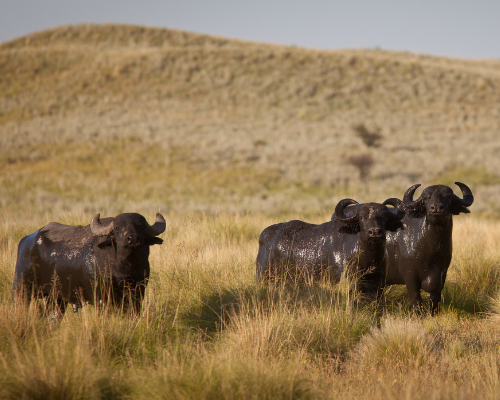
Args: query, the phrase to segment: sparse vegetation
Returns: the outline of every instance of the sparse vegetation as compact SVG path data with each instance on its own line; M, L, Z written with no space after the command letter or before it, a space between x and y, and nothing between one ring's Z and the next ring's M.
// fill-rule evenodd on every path
M500 112L498 62L457 60L383 51L321 51L247 43L168 30L106 25L82 25L47 30L0 46L0 398L63 398L274 399L499 398L500 287L499 160L495 146ZM338 199L351 196L362 202L402 196L417 175L423 184L462 182L470 184L476 199L470 215L454 218L454 257L447 277L440 317L413 316L404 286L390 286L378 307L359 301L349 278L336 285L258 285L255 281L255 261L259 231L276 222L297 219L318 223L329 220ZM76 314L68 313L54 321L41 302L28 305L10 297L18 240L51 221L86 225L96 211L104 217L126 211L138 211L151 221L159 208L168 221L163 246L154 246L150 257L152 273L139 317L112 307L85 306ZM382 126L383 146L370 146L369 174L357 176L344 164L357 147L348 131L360 120L368 127Z
M160 207L182 211L216 211L214 205L228 202L230 209L259 211L283 204L283 194L294 202L293 210L309 211L351 195L363 184L364 192L374 200L402 193L418 179L424 185L442 176L453 165L469 169L456 171L456 181L469 170L482 169L489 176L500 169L496 148L490 144L497 138L500 108L498 62L455 60L405 53L360 50L320 51L243 42L162 29L108 25L81 25L56 28L0 45L0 146L3 159L20 168L29 161L41 156L36 148L41 145L78 148L127 139L135 140L133 152L144 154L141 160L154 160L146 153L150 149L165 160L190 166L182 170L154 170L181 177L184 172L200 171L200 180L183 188L204 185L204 172L220 174L224 180L252 182L256 175L265 182L252 185L243 197L224 186L207 185L218 196L196 196L178 189L160 190L168 184L152 179L158 183L147 206L150 211ZM369 134L384 132L383 146L369 148L376 162L370 173L376 182L363 182L345 166L346 154L352 154L354 142L350 131L361 122ZM500 212L500 183L488 178L471 185L479 200L474 207L475 212ZM112 158L118 149L110 149L106 156ZM486 205L481 199L487 197L491 199Z

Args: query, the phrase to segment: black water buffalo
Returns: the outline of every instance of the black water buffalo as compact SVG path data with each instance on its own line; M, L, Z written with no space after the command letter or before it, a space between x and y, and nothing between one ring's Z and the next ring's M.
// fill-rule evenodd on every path
M155 237L166 230L166 222L161 214L157 214L155 223L151 226L142 215L134 213L124 213L112 218L104 218L101 222L99 213L93 216L89 226L70 226L53 222L20 240L12 292L23 292L29 300L32 296L54 296L63 312L67 302L75 304L108 298L118 303L124 300L126 294L131 292L133 301L132 306L138 311L150 273L149 256L149 246L163 243L162 239Z
M455 195L450 187L443 185L430 186L424 189L420 197L414 201L413 196L420 183L408 188L403 199L408 212L403 219L403 229L387 235L388 264L387 285L398 284L406 284L409 297L416 311L421 311L422 303L420 288L430 293L431 311L433 315L438 313L441 299L441 293L452 257L452 239L453 215L471 212L466 208L471 206L474 200L471 190L464 183L456 182L462 191L463 199Z
M344 199L338 203L331 221L316 225L296 220L270 226L263 230L259 238L259 249L256 261L257 278L290 276L290 274L309 280L326 273L334 282L339 280L345 267L362 278L360 282L361 291L367 294L373 299L379 296L385 284L386 268L386 230L397 230L405 213L402 201L398 199L388 199L383 204L373 203L360 204L351 199ZM387 208L388 203L398 209Z

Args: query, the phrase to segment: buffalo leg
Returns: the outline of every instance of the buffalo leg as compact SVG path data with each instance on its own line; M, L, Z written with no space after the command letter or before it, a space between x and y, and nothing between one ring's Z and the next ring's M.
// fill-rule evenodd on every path
M431 311L431 315L438 315L440 310L441 295L441 291L433 293L430 294Z
M420 283L418 282L407 282L406 284L408 295L413 307L414 311L415 311L420 314L422 311L422 300L420 292Z
M65 314L66 308L66 303L63 299L59 298L58 297L56 304L57 304L57 308L60 310L61 314Z
M44 296L45 310L46 315L50 316L52 322L56 322L58 318L64 315L66 308L66 304L64 300L60 298L53 298L53 296Z

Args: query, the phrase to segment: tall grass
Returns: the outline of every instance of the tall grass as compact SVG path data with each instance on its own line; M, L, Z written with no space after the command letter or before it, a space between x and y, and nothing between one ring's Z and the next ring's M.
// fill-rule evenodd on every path
M55 319L43 311L43 303L26 304L9 295L15 261L15 245L6 226L0 230L0 238L6 245L2 246L0 321L0 398L55 398L82 399L125 398L212 399L295 398L299 399L343 397L348 398L464 398L468 396L494 398L499 394L500 332L496 316L500 311L494 300L499 292L497 244L500 236L500 226L494 222L471 220L457 221L455 231L455 254L445 288L445 306L439 317L415 317L408 306L404 288L394 287L378 307L364 302L354 289L355 283L346 277L337 285L320 282L313 285L286 283L255 284L255 261L258 232L274 221L271 216L234 214L170 216L163 246L153 246L150 258L152 266L151 280L139 316L115 306L85 306L76 313L69 312ZM27 233L39 226L39 221L22 220ZM68 220L85 224L86 216L78 214L68 215ZM312 219L323 220L319 214Z
M493 222L470 220L456 225L454 232L454 249L453 258L443 296L445 304L451 304L456 308L468 312L487 312L490 297L497 291L500 280L500 253L499 248L500 232L497 224Z

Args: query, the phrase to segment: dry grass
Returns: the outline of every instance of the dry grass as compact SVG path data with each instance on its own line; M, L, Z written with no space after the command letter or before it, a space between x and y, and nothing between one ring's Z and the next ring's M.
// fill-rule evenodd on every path
M247 43L173 31L134 27L85 25L45 31L0 46L0 398L77 398L260 399L365 398L458 399L499 397L500 335L499 170L498 150L500 65L497 61L467 61L381 51L320 51ZM347 276L336 286L256 285L255 264L258 234L268 225L297 218L315 223L328 221L339 198L352 197L363 203L401 196L410 184L452 183L456 180L471 185L476 199L470 215L455 216L454 255L447 279L440 317L414 317L403 286L391 286L379 307L361 302ZM159 209L168 220L163 246L154 246L151 254L152 274L140 317L112 307L87 307L54 320L39 301L28 306L10 296L18 240L51 221L87 225L93 213L109 216L124 211L140 212L151 221ZM362 182L346 160L369 147L351 129L361 125L384 136L379 146L368 149L374 160L369 180Z
M411 314L405 291L389 294L380 309L359 302L349 280L344 278L338 286L256 285L254 260L257 249L256 239L261 228L275 221L275 217L262 215L216 214L171 215L163 246L152 247L152 277L140 317L113 308L86 306L75 314L69 313L55 322L33 304L29 307L9 298L15 255L8 226L2 226L0 236L4 242L0 312L1 396L7 398L33 398L35 393L42 393L41 397L88 398L233 398L329 398L341 395L346 398L429 397L450 398L471 395L494 399L499 393L497 365L500 361L497 294L500 257L497 250L500 226L496 223L471 219L456 222L455 239L456 252L447 282L443 311L439 317L416 317ZM465 244L478 249L467 261L463 261ZM37 223L24 219L26 233L36 229ZM72 215L67 218L81 224L86 222L86 216ZM484 260L493 260L487 267L475 268ZM324 217L318 214L311 219L319 222ZM466 280L467 275L476 277L472 284ZM488 286L480 287L475 283L489 281Z

